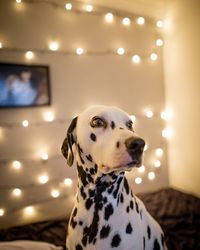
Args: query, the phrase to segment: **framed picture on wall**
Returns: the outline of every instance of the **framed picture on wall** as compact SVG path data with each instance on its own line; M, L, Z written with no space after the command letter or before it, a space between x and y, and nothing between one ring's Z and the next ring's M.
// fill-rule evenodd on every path
M31 65L0 63L0 108L4 108L27 107L38 107L52 104L51 103L50 84L49 67L45 65Z

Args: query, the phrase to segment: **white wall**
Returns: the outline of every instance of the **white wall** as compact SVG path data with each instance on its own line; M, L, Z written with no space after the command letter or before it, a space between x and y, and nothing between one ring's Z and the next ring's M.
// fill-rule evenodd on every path
M167 16L167 21L168 25L166 34L164 54L165 74L166 98L166 106L173 111L173 119L169 122L169 126L174 130L174 134L169 143L169 172L170 184L180 189L200 195L200 31L199 27L200 21L200 0L177 0L169 6L169 10Z

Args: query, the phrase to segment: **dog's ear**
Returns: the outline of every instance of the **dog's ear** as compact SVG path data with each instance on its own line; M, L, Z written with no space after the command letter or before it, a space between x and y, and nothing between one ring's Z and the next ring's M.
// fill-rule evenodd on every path
M74 156L73 152L72 147L76 140L76 126L78 117L75 117L71 122L71 123L67 131L67 135L63 142L61 149L63 155L67 160L67 164L71 167L74 161Z

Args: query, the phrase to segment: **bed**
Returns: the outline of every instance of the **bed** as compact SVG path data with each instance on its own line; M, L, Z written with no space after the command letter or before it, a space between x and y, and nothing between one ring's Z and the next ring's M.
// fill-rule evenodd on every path
M164 231L167 245L169 250L200 250L200 199L197 197L190 194L187 194L171 188L167 188L155 192L140 194L138 195L145 204L148 210L152 215L160 224ZM14 249L23 250L27 249L31 250L33 249L42 250L55 250L66 249L65 246L68 219L60 219L58 220L54 220L37 223L1 230L0 231L0 250L16 250Z

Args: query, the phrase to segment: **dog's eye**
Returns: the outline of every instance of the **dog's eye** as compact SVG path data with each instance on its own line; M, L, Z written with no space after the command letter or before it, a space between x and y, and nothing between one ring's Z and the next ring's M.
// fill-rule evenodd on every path
M96 128L98 128L102 127L106 128L107 124L105 120L103 118L99 117L93 117L90 123L91 127Z
M127 122L126 125L128 129L133 131L133 122L131 120Z

